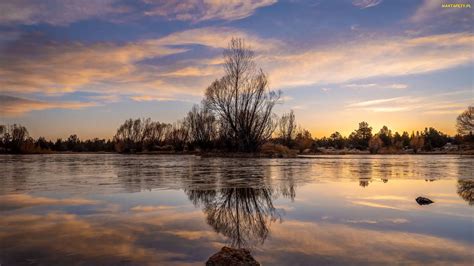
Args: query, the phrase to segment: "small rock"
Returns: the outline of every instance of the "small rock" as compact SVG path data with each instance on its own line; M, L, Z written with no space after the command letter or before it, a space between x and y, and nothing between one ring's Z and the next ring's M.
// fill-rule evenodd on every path
M235 249L228 247L223 247L219 252L213 255L207 260L206 265L209 266L222 266L245 265L258 266L260 265L251 255L249 250L245 249Z
M417 199L416 197L416 202L420 205L428 205L434 203L433 201L427 198L423 197L418 197Z

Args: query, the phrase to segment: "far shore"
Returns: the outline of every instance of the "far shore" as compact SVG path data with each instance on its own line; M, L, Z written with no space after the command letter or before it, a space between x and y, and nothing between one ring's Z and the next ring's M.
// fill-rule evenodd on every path
M0 154L5 155L48 155L52 154L56 155L87 154L118 154L126 156L131 155L191 155L203 157L230 158L312 158L315 156L324 155L322 156L331 155L339 155L337 156L346 155L376 156L385 155L474 155L474 150L448 151L432 151L428 152L426 151L414 153L412 152L404 152L380 153L374 154L367 151L358 151L336 150L331 151L303 153L287 154L276 154L254 153L224 152L211 152L189 151L178 152L172 151L158 151L146 152L124 153L100 151L94 152L78 152L66 151L60 152L56 151L18 154L4 153L0 153Z

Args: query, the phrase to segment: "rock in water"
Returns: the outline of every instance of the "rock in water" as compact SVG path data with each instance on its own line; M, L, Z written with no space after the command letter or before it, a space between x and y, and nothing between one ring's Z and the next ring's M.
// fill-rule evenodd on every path
M251 255L249 250L245 249L235 249L228 247L223 247L219 252L213 255L207 260L206 265L209 266L221 266L245 265L258 266L260 265Z
M418 197L417 199L416 197L416 202L420 205L428 205L434 203L433 201L427 198L423 197Z

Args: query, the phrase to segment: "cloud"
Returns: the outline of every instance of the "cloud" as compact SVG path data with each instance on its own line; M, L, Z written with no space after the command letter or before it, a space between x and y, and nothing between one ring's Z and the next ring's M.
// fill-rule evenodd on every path
M369 88L388 89L405 89L409 87L405 84L396 83L392 84L385 84L367 83L368 84L360 83L350 83L352 84L347 84L343 85L343 87L350 88L362 89Z
M450 94L442 93L429 96L404 96L388 98L383 98L356 102L346 105L346 110L360 110L372 112L392 112L415 111L425 114L458 114L468 106L471 102L469 94L473 93L468 90L461 90L463 91L451 92ZM459 95L466 95L465 100L459 100Z
M450 16L456 16L460 13L464 12L469 16L470 12L470 8L463 9L457 8L442 8L442 4L445 3L453 4L454 3L466 3L466 1L458 0L451 1L447 2L448 1L442 1L424 0L420 6L419 6L415 12L409 19L410 22L415 23L419 23L424 22L435 19L441 17L446 18ZM458 16L459 20L462 16ZM442 22L447 24L447 21Z
M408 87L404 84L359 84L352 81L381 76L396 76L429 72L472 63L472 56L465 52L470 50L474 37L468 33L432 35L414 38L408 37L381 37L312 48L308 50L299 51L279 40L264 38L228 27L208 27L176 32L159 38L147 39L125 43L101 42L91 43L69 42L51 42L44 36L32 34L23 36L14 42L10 42L0 55L0 86L5 93L22 99L28 94L42 94L46 96L70 93L79 91L97 93L103 97L103 101L115 101L125 98L131 98L136 101L165 100L197 100L212 81L223 74L221 53L232 37L242 37L258 53L257 61L269 75L271 87L277 89L320 84L346 84L350 88L371 88L402 89ZM83 108L94 104L73 102L61 103L50 101L46 103L37 101L21 104L18 100L15 108L11 108L10 113L53 108ZM372 109L379 111L399 111L403 110L379 106ZM91 101L102 101L98 98ZM165 63L160 59L167 59Z
M474 36L467 32L460 33L433 35L415 38L405 37L381 37L342 43L295 53L290 52L277 55L269 55L261 60L264 67L269 73L271 84L276 87L293 87L317 84L340 83L373 77L388 76L400 76L404 75L426 73L468 64L473 62L470 52L474 40Z
M107 14L120 13L126 11L121 7L115 6L116 0L90 0L86 1L66 0L47 0L43 1L27 0L18 0L16 1L0 1L0 7L1 13L0 20L0 24L21 24L28 25L42 23L46 23L54 25L66 25L76 21L94 18L100 18Z
M359 102L348 105L348 107L362 107L371 106L388 103L391 102L395 102L407 99L404 97L396 97L392 98L384 99L379 99L367 101Z
M2 106L2 115L9 116L13 116L20 115L27 112L34 111L50 109L79 109L89 107L96 106L97 104L93 102L50 102L34 100L4 95L0 95L0 102Z
M383 1L381 0L353 0L352 3L355 6L359 8L363 9L376 6L380 4Z
M255 50L265 52L278 46L279 42L272 40L263 40L257 37L235 29L223 27L219 28L209 27L178 32L159 38L121 44L106 42L87 44L76 42L57 43L49 41L41 36L26 36L10 44L0 56L0 85L5 92L21 94L29 93L58 94L79 91L91 92L103 94L126 95L134 94L151 96L157 98L175 98L184 94L198 96L216 78L222 74L221 59L221 51L232 37L243 37ZM177 59L170 64L161 64L152 61L168 56L182 54L187 53L186 59ZM210 57L202 59L195 49L200 46L204 46L212 52Z
M235 0L231 1L209 0L180 0L182 1L174 0L145 0L143 1L151 7L144 14L148 16L161 16L172 20L176 20L198 22L209 20L225 20L229 21L242 19L252 15L256 9L274 4L278 0Z

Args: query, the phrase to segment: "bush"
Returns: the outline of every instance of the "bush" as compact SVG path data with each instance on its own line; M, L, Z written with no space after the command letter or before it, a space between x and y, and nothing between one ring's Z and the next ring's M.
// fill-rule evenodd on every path
M287 147L279 144L267 143L266 143L261 146L260 151L263 154L268 155L272 157L295 157L297 153Z

